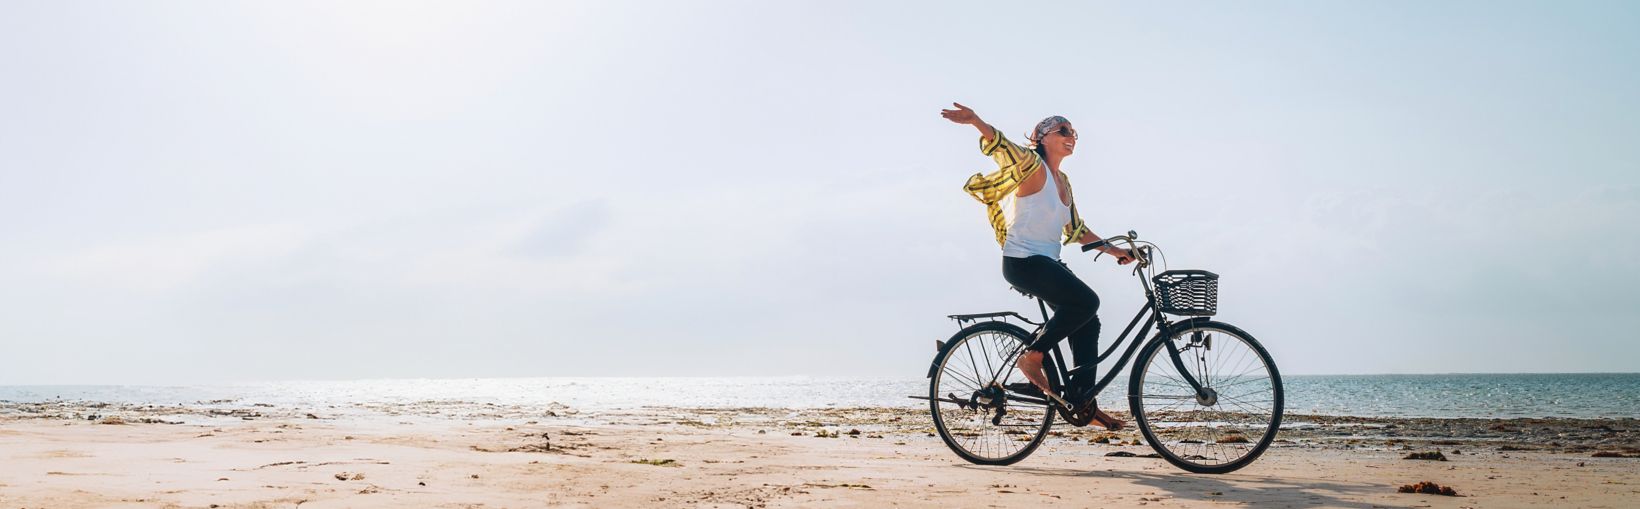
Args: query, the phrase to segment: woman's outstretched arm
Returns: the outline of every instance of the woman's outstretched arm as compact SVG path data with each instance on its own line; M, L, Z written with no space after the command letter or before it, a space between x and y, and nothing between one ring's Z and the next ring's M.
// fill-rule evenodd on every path
M959 124L971 125L977 128L980 132L984 140L989 141L994 140L996 131L993 127L981 120L975 112L969 108L958 103L953 102L956 109L943 109L941 112L942 117Z

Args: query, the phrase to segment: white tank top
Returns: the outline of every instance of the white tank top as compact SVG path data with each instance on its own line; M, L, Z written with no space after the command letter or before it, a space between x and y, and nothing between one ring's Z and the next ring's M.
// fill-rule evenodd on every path
M1064 226L1072 220L1069 206L1061 201L1054 171L1044 163L1040 171L1045 172L1045 182L1041 190L1028 196L1020 197L1016 194L1010 195L1004 208L1005 217L1009 224L1003 248L1003 256L1021 258L1040 255L1059 260Z

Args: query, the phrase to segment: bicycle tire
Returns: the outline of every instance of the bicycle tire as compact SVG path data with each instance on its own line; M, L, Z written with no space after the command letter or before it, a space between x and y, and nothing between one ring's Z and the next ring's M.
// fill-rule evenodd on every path
M1130 409L1142 434L1153 449L1174 466L1193 473L1223 474L1245 467L1265 452L1278 432L1283 411L1284 394L1278 369L1266 350L1249 334L1229 324L1202 319L1193 319L1176 324L1149 342L1139 353L1131 372L1129 386ZM1182 338L1197 346L1196 338L1207 338L1206 347L1190 346L1198 352L1190 356L1198 369L1185 368L1195 378L1216 391L1211 405L1204 405L1181 378L1169 376L1168 372L1178 373L1165 346ZM1213 341L1220 341L1220 353L1211 353ZM1256 441L1246 439L1255 429L1259 435ZM1238 344L1245 349L1241 352L1233 352ZM1221 359L1223 365L1211 366ZM1231 343L1219 338L1235 339Z
M1025 459L1041 445L1053 423L1054 409L1045 405L1041 407L1041 422L1033 426L1020 426L1019 432L1029 427L1031 433L1024 442L1008 430L999 430L994 435L966 436L969 430L953 430L952 417L962 419L961 425L977 425L983 429L997 426L987 426L989 415L962 408L948 400L953 386L972 386L975 391L993 380L1005 385L1012 379L1023 380L1013 363L1018 356L1004 357L1007 366L993 365L989 370L994 371L1000 367L1001 379L981 374L966 383L941 384L945 381L963 382L971 366L964 366L961 373L954 371L964 355L973 355L974 343L988 337L994 341L990 346L982 344L979 348L988 349L1010 339L1018 343L1020 348L1029 341L1029 334L1017 326L1003 322L983 322L965 328L953 335L935 359L930 381L930 409L936 430L946 445L962 459L979 465L1009 465ZM1053 387L1057 387L1057 369L1050 358L1044 357L1044 365ZM988 445L997 445L999 449L1010 442L1023 445L1006 453L990 454ZM981 419L977 424L973 418ZM959 431L964 435L959 439Z

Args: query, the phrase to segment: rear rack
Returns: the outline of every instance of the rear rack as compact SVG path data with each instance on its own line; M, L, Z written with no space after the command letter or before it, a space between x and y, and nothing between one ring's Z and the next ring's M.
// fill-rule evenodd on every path
M959 325L964 325L970 322L1000 318L1004 319L1010 316L1032 325L1039 326L1043 324L1024 317L1016 312L1008 311L1004 312L999 312L975 314L970 314L948 315L948 317L959 322Z

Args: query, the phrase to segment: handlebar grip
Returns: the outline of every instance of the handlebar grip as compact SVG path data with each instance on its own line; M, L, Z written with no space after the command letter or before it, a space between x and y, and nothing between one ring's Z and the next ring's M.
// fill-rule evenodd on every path
M1087 244L1082 246L1081 249L1084 252L1092 251L1108 245L1107 241L1102 239L1093 243Z

